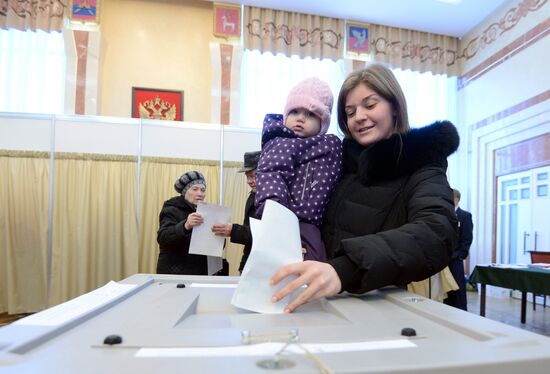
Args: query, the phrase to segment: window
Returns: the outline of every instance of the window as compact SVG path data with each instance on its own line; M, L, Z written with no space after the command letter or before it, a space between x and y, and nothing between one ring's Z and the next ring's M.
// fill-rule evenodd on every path
M47 33L40 31L35 32L29 31L21 31L13 29L4 30L0 29L0 88L0 111L13 112L54 113L63 113L64 101L65 69L65 55L63 37L62 33L56 32Z
M409 117L410 126L414 128L427 125L437 120L448 120L456 124L457 88L457 81L456 77L448 77L445 75L434 75L428 72L424 73L415 72L408 70L392 69L403 90L406 98Z
M340 134L337 124L336 105L337 97L341 86L346 76L343 60L334 61L327 59L323 60L307 58L301 59L297 56L288 57L282 54L261 53L256 50L244 50L241 68L241 99L240 104L241 126L248 127L261 128L265 114L270 113L282 113L285 105L287 95L291 88L301 80L311 76L317 76L327 82L332 89L334 97L334 104L331 125L327 133ZM420 127L431 123L436 120L448 119L452 122L456 122L456 103L457 99L456 78L428 73L420 73L407 70L394 69L395 76L400 83L406 97L411 127Z
M282 113L286 102L287 95L291 88L303 79L313 76L317 76L327 82L331 88L336 101L336 96L344 79L345 75L343 60L337 62L327 59L322 60L309 58L301 59L297 56L288 57L282 54L275 55L268 53L261 54L258 50L244 50L241 68L241 125L246 127L262 128L265 113ZM334 105L329 133L337 133L336 110Z

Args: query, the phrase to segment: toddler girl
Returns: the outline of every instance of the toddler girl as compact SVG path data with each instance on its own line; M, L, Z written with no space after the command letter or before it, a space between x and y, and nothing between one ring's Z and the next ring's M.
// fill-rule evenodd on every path
M317 78L313 77L304 80L294 87L289 93L283 115L277 114L267 114L264 120L262 136L262 152L256 173L257 181L257 191L255 200L257 212L261 218L266 200L271 199L283 205L295 213L299 220L302 244L306 251L303 259L310 260L326 261L326 254L319 228L322 222L325 207L334 188L342 173L342 152L341 141L337 136L325 134L330 124L333 96L328 84Z

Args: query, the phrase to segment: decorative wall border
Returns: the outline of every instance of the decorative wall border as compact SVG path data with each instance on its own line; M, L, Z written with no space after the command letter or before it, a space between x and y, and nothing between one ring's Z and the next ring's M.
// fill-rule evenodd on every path
M57 0L19 0L15 1L9 0L3 0L0 5L0 23L2 28L14 28L21 31L25 31L28 29L34 31L41 30L46 32L63 30L64 22L68 12L67 7L67 1Z
M524 0L515 7L509 9L499 21L491 24L479 35L471 39L461 53L460 57L468 60L472 58L482 49L491 44L503 34L511 30L519 23L522 18L526 17L528 13L536 11L546 4L547 0Z
M550 19L546 19L545 21L539 24L485 60L475 67L458 78L458 90L460 90L472 82L518 53L522 51L538 41L546 37L550 34Z
M469 126L473 129L471 130L476 130L514 114L521 111L550 99L550 90L546 90L540 94L530 98L510 107L482 120L475 123Z
M342 48L341 44L344 38L341 33L331 29L323 29L316 27L312 29L302 28L295 26L291 26L284 24L278 24L274 22L263 22L259 19L253 19L245 26L250 36L263 40L270 40L274 42L281 40L287 47L297 43L301 48L309 44L313 46L324 45L332 49L338 49Z

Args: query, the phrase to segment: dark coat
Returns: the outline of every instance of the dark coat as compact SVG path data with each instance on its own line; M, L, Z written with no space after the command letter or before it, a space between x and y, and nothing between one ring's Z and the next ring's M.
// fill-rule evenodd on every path
M447 157L458 148L459 140L457 130L450 122L444 121L400 135L396 134L365 148L351 139L344 139L344 175L328 205L322 232L329 258L329 263L334 267L342 282L342 289L350 292L361 293L389 285L403 286L412 281L420 281L442 270L448 263L456 242L457 223L453 202L453 194L446 177Z
M458 243L452 254L451 260L448 266L453 276L459 287L459 290L451 291L447 292L447 297L444 301L445 304L453 306L463 310L467 310L467 301L465 275L463 260L468 257L469 249L473 239L473 225L471 213L461 209L462 208L457 208L456 213L458 221Z
M160 247L160 251L157 264L157 273L164 274L207 275L207 256L191 254L188 253L189 249L192 231L185 229L185 225L188 215L196 211L195 205L191 204L182 196L176 196L164 202L163 207L159 216L159 229L157 233L157 241Z
M256 211L254 203L255 197L255 193L251 192L249 195L245 205L244 220L242 225L234 224L233 223L230 238L231 242L244 245L243 254L238 271L242 273L242 271L250 254L252 243L252 236L250 228L250 218L257 218Z
M462 209L459 206L456 211L458 222L458 243L452 255L452 259L457 259L464 260L468 257L471 244L473 240L473 226L472 217L471 213Z
M320 226L326 205L333 190L341 175L342 163L342 147L340 139L334 135L319 135L303 138L298 137L293 131L285 127L283 123L283 116L278 114L267 114L264 120L262 139L262 151L256 174L257 181L256 206L257 212L260 218L267 200L274 200L291 210L297 216L300 221Z

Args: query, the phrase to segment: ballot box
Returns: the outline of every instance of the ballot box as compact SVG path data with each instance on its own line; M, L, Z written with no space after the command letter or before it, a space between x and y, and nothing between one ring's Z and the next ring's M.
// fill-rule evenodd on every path
M456 309L397 288L386 288L361 295L342 294L305 305L290 314L261 314L239 309L231 305L231 298L238 282L239 277L215 277L136 274L120 282L111 282L98 289L62 304L22 319L0 329L0 373L280 373L484 373L547 373L550 366L550 338L516 328Z

